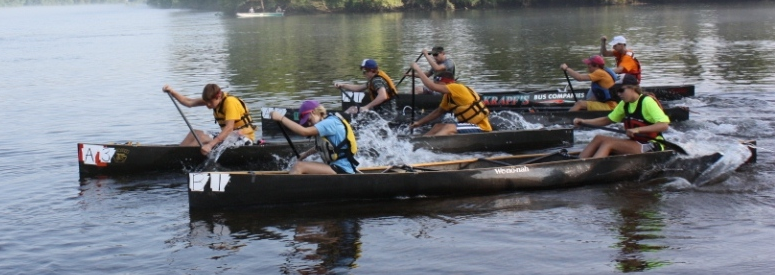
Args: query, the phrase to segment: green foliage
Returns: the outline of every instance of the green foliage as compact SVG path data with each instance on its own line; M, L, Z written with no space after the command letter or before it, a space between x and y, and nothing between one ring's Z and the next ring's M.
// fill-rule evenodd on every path
M86 4L93 4L116 3L125 3L127 0L0 0L0 7L21 6L46 5L63 5ZM144 2L142 1L129 1L132 2Z

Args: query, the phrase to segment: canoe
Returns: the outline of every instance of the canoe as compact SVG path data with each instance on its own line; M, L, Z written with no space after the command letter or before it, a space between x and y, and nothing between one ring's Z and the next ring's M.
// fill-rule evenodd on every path
M572 126L574 118L588 119L606 116L611 112L607 111L588 111L568 112L567 109L549 108L540 109L535 112L529 112L525 109L494 108L490 111L496 112L505 111L516 111L526 122L535 124L550 125ZM290 119L298 123L299 119L299 114L298 109L264 107L261 109L262 117L261 124L262 136L272 138L279 138L283 137L280 129L276 123L269 119L271 111L275 111L284 112L286 118ZM663 109L672 122L689 120L689 107L672 107ZM510 125L515 123L512 121L508 121L501 116L495 116L491 115L490 121L494 129L498 131L498 125ZM393 126L405 126L411 123L410 115L399 115L393 119L390 124ZM345 119L350 120L351 116L335 109L329 112L339 112ZM416 114L415 121L424 116L424 114Z
M570 108L575 103L573 93L556 90L543 90L539 91L519 91L485 92L480 93L485 104L491 108L510 108L519 109L553 107L563 107ZM678 86L664 86L642 87L644 91L653 93L658 99L663 101L680 99L686 97L692 97L695 93L695 89L694 85L680 85ZM347 91L343 90L341 94L342 102L342 111L357 104L361 106L367 104L370 100L364 93ZM414 97L416 109L431 111L436 108L441 100L441 96L437 94L432 95L428 94L419 94ZM412 107L412 94L399 94L397 101L397 106L401 111L407 106ZM584 99L586 95L587 89L574 89L577 99Z
M280 17L284 15L284 13L282 12L270 12L268 13L236 13L237 18L248 18L267 17Z
M78 143L79 174L82 178L91 176L110 175L121 175L152 172L169 172L190 171L204 163L208 159L200 153L199 147L193 146L165 145L143 145L135 143L123 144L108 144ZM413 143L415 149L422 148L435 151L452 153L485 151L513 153L572 146L574 141L573 130L569 128L504 131L486 133L464 134L434 137L423 137L419 136L405 137ZM230 170L283 170L294 153L285 140L257 145L226 149L217 161L219 167ZM306 139L294 141L294 145L300 152L313 146L312 142Z
M361 174L343 175L291 175L283 171L202 172L189 174L188 187L189 207L197 209L235 208L305 203L339 202L345 201L481 195L526 190L561 188L626 181L641 181L661 177L682 177L691 181L722 157L719 153L693 158L678 155L672 151L666 151L588 159L574 158L578 153L569 154L562 150L555 153L511 156L418 164L363 168Z

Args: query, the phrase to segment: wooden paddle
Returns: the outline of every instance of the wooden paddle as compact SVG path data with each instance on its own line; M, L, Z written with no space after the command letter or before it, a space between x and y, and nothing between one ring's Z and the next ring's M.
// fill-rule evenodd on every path
M201 148L203 146L202 142L199 139L186 117L182 111L179 107L176 101L173 97L169 91L165 91L177 109L184 120L190 131L192 135L195 139Z
M578 100L576 96L575 92L573 88L567 72L567 70L563 70L564 72L564 74L568 83L569 87L570 88L573 95L574 101L577 102Z
M658 139L654 139L642 134L636 134L636 136L645 138L649 138L652 140L660 143L668 148L673 150L679 153L684 155L688 155L687 151L678 145L674 143L663 140ZM626 131L622 130L609 128L610 127L597 126L584 123L580 124L585 127L604 130L617 133L626 134Z
M296 149L294 145L286 131L285 128L280 121L276 121L277 124L280 129L281 129L282 133L287 141L289 145L298 159L300 159L300 155Z
M412 68L408 69L404 75L395 86L397 87L397 86L401 84L404 79L409 72L413 70L411 69ZM420 54L416 60L415 59L415 63L419 61L424 55L421 52ZM412 77L414 78L414 73ZM413 93L415 91L413 90L412 90ZM414 87L412 88L414 89Z

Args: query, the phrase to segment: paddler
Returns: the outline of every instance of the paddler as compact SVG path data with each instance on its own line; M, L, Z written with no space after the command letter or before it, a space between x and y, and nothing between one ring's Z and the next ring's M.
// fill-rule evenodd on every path
M583 60L587 67L588 74L582 74L571 69L564 63L559 67L568 74L567 75L578 81L591 81L592 83L589 91L585 99L577 101L569 111L579 111L583 110L596 111L609 111L614 109L617 104L613 98L609 88L613 87L617 76L610 68L606 68L604 59L600 55L595 55Z
M442 122L434 125L424 136L450 135L454 134L463 133L491 132L492 130L488 117L490 112L482 101L481 96L469 87L455 82L454 76L448 72L439 73L432 81L426 74L419 74L419 76L425 86L442 94L442 99L438 108L426 116L410 125L410 128L415 128L423 125L447 113L451 113L454 117L450 116L445 117ZM412 63L410 67L416 71L420 71L420 66L416 63Z
M313 100L307 100L300 105L300 124L288 119L283 115L275 111L270 112L271 118L295 133L304 136L315 136L315 147L299 155L298 162L290 169L289 174L354 174L359 163L354 159L357 152L357 143L352 128L348 122L338 114L328 115L324 106ZM317 151L325 163L301 161Z
M191 98L184 96L177 92L170 85L165 85L162 90L171 95L179 102L186 107L205 106L209 109L212 109L215 121L220 127L220 131L210 131L206 133L201 130L195 130L197 137L202 143L201 152L206 155L217 145L223 142L232 132L236 133L238 137L236 144L241 145L250 145L254 144L256 126L253 125L249 110L242 100L225 92L216 84L206 84L203 90L201 98ZM183 146L198 146L199 144L196 138L190 132L179 145Z
M335 83L335 87L351 91L360 92L368 91L370 102L364 106L352 106L344 112L351 114L372 110L381 114L394 116L397 112L396 102L397 92L396 87L391 79L384 71L380 70L376 61L372 59L364 59L361 64L360 68L367 82L359 85L355 84Z
M664 145L656 140L665 140L661 133L668 130L670 121L658 102L652 96L644 95L635 76L627 74L623 77L621 88L615 88L622 100L608 116L591 119L574 118L573 122L576 127L585 124L596 126L604 126L616 122L624 122L624 126L628 139L618 138L605 135L597 135L584 149L579 156L580 158L605 157L614 154L633 154L664 150Z

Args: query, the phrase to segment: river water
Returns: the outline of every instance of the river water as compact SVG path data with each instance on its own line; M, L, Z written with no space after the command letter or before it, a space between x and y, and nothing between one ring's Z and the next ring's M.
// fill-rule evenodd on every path
M659 274L769 274L774 268L772 238L775 234L774 164L775 96L775 4L639 6L340 15L316 15L247 19L222 18L213 13L154 9L139 5L88 5L61 7L0 8L0 74L3 80L1 113L6 122L0 141L0 274L592 274L642 271ZM373 58L396 80L422 48L443 45L458 66L459 79L479 91L562 88L565 82L559 64L583 69L581 59L599 51L599 37L624 34L644 66L644 86L695 84L698 96L669 103L692 108L691 120L674 124L667 137L695 153L724 151L724 162L702 184L670 179L641 183L630 182L570 189L448 199L425 199L241 211L189 212L184 173L78 179L76 143L133 142L148 144L178 143L188 130L161 87L166 83L191 96L198 96L204 84L213 82L244 98L253 111L265 106L294 107L307 98L315 98L334 109L341 98L331 83L364 81L358 67L363 58ZM383 146L382 155L421 161L461 157L404 151L401 146ZM759 148L758 163L735 169L746 155L737 140L757 139ZM214 129L210 112L203 108L183 110L195 128ZM576 131L577 148L601 131ZM380 144L380 140L365 140L366 146ZM400 88L409 90L408 80Z

